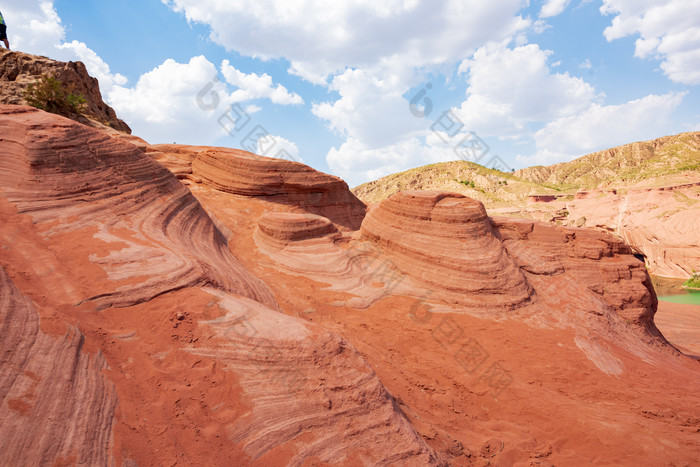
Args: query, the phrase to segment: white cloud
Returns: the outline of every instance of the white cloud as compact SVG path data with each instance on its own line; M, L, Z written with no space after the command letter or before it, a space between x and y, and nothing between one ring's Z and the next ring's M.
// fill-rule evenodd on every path
M254 104L251 104L245 107L245 111L250 115L251 115L260 111L262 108Z
M11 47L15 50L20 50L27 53L48 56L54 59L68 61L83 61L90 75L99 79L103 95L107 94L114 85L122 85L126 83L126 78L119 74L112 74L108 65L92 50L85 43L77 41L65 42L65 31L60 18L56 12L52 1L44 0L10 0L3 2L2 7L3 14L8 25L8 33Z
M266 137L262 137L258 140L256 154L265 155L269 157L284 159L297 162L303 162L303 160L300 156L300 151L295 143L280 136L273 135L269 135Z
M303 100L298 94L289 92L285 87L280 84L274 86L272 82L272 78L267 74L258 75L254 73L246 74L233 67L227 59L222 62L221 70L228 83L239 88L233 93L232 98L237 102L239 102L261 98L268 98L274 103L283 105L294 104L302 104Z
M545 4L543 5L539 14L540 18L544 18L556 16L562 13L566 7L570 2L570 0L547 0Z
M449 160L456 158L451 149L440 149L424 142L431 121L413 116L404 95L424 79L426 73L454 64L468 56L483 43L517 35L531 25L531 20L522 18L519 13L529 0L446 0L442 2L431 0L391 0L380 2L369 0L330 2L323 0L264 0L231 2L220 0L163 0L175 11L183 12L189 20L210 25L212 41L248 56L263 58L283 58L290 61L289 73L336 92L341 96L337 100L313 103L312 113L327 123L329 128L347 139L344 143L328 152L326 159L333 172L353 183L359 183L377 175L430 162L440 153Z
M12 48L34 54L47 55L55 51L55 46L63 41L65 36L65 31L60 19L53 6L53 1L27 0L11 0L2 3L3 14L8 27L8 34Z
M578 156L631 142L656 138L673 132L670 119L673 112L681 103L686 93L670 93L662 95L651 95L619 105L606 105L592 104L588 109L576 115L561 118L551 122L535 133L534 139L537 147L537 153L531 157L518 156L518 161L525 164L546 164L563 161Z
M141 76L133 88L115 86L108 96L108 100L120 117L128 122L134 133L153 143L171 143L174 137L178 143L200 144L213 140L224 132L215 117L224 112L227 105L231 103L231 98L226 92L224 83L214 79L217 75L217 68L203 56L198 56L183 64L170 59L151 71Z
M342 70L346 67L365 67L377 64L385 58L399 55L414 57L416 66L458 61L483 42L513 34L529 25L518 13L528 0L496 0L489 2L478 0L446 0L442 2L431 0L391 0L383 1L365 0L330 2L325 0L256 0L231 2L224 0L162 0L175 11L183 12L189 20L210 25L212 41L248 56L267 58L283 57L294 63L293 68L301 76L305 76L303 70L312 70L310 75L316 77L313 82L319 82L318 77Z
M605 29L604 35L608 41L628 36L640 35L635 44L635 56L642 58L650 57L662 60L660 67L672 81L691 85L700 84L700 7L697 0L669 0L662 2L647 0L604 0L600 9L601 13L607 15L615 15L610 26Z
M534 43L510 49L506 42L489 44L477 50L473 57L460 65L459 71L468 75L469 87L467 91L467 98L455 112L468 129L473 130L483 136L510 137L529 131L528 126L533 123L545 122L579 112L586 108L598 97L593 87L580 78L572 76L568 73L553 73L547 63L552 51L542 50Z
M584 69L592 69L593 67L591 61L590 63L590 59L587 58L586 60L579 65L579 68Z
M454 144L447 146L436 139L436 134L429 131L432 121L439 118L442 109L434 108L428 119L418 118L409 110L405 92L420 75L410 64L413 60L397 61L386 59L379 65L362 69L348 69L333 78L329 86L342 97L334 102L315 104L312 109L315 115L328 121L330 127L347 138L346 142L328 153L326 159L333 172L354 184L400 170L442 160L455 160ZM552 120L579 113L600 97L592 86L581 79L566 73L553 73L548 60L551 53L534 44L508 48L509 39L479 48L470 59L462 62L458 71L467 75L469 86L465 102L458 109L452 109L461 123L460 135L467 131L474 131L483 138L532 138L532 124L542 125Z
M293 61L287 72L292 75L298 76L307 81L313 84L324 86L328 84L328 75L322 67L315 66L312 64L301 64L303 63Z
M432 163L447 161L457 159L452 147L433 134L426 131L419 135L406 138L394 144L378 147L371 147L354 138L349 138L338 148L331 148L326 158L332 172L345 179L351 188L367 181L376 179L389 174Z
M343 73L334 77L329 86L331 90L337 91L341 97L334 102L315 103L312 107L313 114L322 119L327 121L330 128L343 136L357 140L371 147L380 147L395 143L415 132L426 127L426 122L418 119L410 113L408 103L402 95L410 88L410 82L414 77L413 69L394 64L370 69L348 69Z

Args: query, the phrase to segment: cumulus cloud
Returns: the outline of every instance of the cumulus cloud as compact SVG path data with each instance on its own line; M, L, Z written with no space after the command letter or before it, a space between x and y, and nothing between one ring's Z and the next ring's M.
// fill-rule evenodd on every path
M448 0L441 2L430 0L389 0L380 2L367 0L334 2L323 0L257 0L231 2L224 0L162 0L174 10L184 13L188 20L208 24L211 28L211 40L225 47L251 57L274 58L284 57L294 63L293 69L301 76L313 76L313 82L321 82L319 77L342 70L346 67L363 67L375 65L385 58L398 55L414 57L416 66L457 61L478 45L494 38L510 35L530 24L517 14L528 0L495 0L489 3L478 0Z
M604 35L608 41L628 36L640 35L635 44L635 56L642 58L650 57L662 60L660 67L672 81L691 85L700 84L700 9L696 0L670 0L662 2L631 0L603 0L603 4L600 8L601 13L607 15L615 15L610 26L604 30Z
M267 135L267 136L259 138L257 144L257 154L303 163L298 146L293 142L280 136L274 135Z
M233 94L232 98L238 102L262 98L270 99L273 103L285 105L292 104L302 104L303 100L298 94L288 91L282 84L273 85L271 77L267 73L260 75L253 73L247 74L240 71L231 65L228 59L222 62L221 70L228 83L238 88Z
M2 4L2 11L7 22L11 44L15 49L64 61L77 60L84 62L90 75L98 79L104 100L116 109L118 116L127 121L135 133L152 142L173 142L199 144L212 142L226 134L218 119L231 104L264 97L277 104L295 104L303 102L301 97L280 85L273 86L271 76L241 73L225 61L221 71L230 82L239 88L232 94L228 93L224 82L219 80L217 68L203 56L192 58L187 64L169 60L142 76L133 87L127 87L127 79L123 75L111 72L109 65L82 41L66 41L65 29L52 1L48 0L10 0ZM261 109L252 104L240 110L250 115ZM286 142L285 148L298 157L298 150ZM241 144L240 140L232 140L231 145Z
M530 157L518 156L518 161L525 164L547 164L570 159L585 154L631 142L656 138L672 132L671 117L673 112L681 103L686 93L680 92L661 95L651 95L619 105L601 105L594 103L586 110L578 114L554 120L535 133L534 138L537 149L536 154Z
M552 72L548 61L551 51L543 50L535 43L509 49L506 42L489 44L478 49L474 55L460 65L459 71L467 74L468 81L467 98L454 112L465 125L483 136L512 137L527 132L530 124L536 122L545 122L579 112L586 108L598 97L594 88L580 78L572 76L567 72L561 73Z
M109 103L117 110L118 115L129 123L135 133L153 143L171 143L173 138L177 138L177 143L201 144L222 135L223 129L217 122L218 115L224 113L227 105L232 103L231 97L227 94L225 84L217 79L217 68L203 56L193 57L188 63L178 63L171 58L151 71L141 76L133 88L115 86L108 96Z
M369 146L376 147L393 144L414 132L425 128L426 125L410 113L408 104L403 95L409 88L413 72L397 65L389 67L374 67L370 69L348 69L343 73L335 76L329 86L331 90L337 91L341 97L337 101L317 103L312 106L313 114L326 121L331 129L343 136L357 140Z
M544 18L556 16L562 13L566 7L570 2L570 0L547 0L541 9L539 14L540 18Z
M356 186L367 181L376 179L389 174L432 163L448 161L457 159L452 146L445 142L434 134L425 131L421 135L405 138L393 144L382 146L369 146L354 138L349 138L338 148L333 147L329 152L326 159L333 172L345 180L351 187Z
M312 109L314 114L328 122L329 127L347 138L346 142L328 153L326 159L332 170L350 181L359 183L379 174L383 175L415 166L443 160L457 160L454 145L469 131L474 131L483 138L532 138L532 125L543 125L550 121L582 112L600 98L593 87L580 78L564 73L553 72L548 61L551 52L532 44L511 48L508 40L490 43L477 49L471 57L460 64L459 69L469 83L466 100L459 107L452 109L453 115L459 121L457 133L451 140L452 146L447 147L435 139L436 133L430 133L431 120L416 117L409 109L409 104L403 96L416 76L415 69L387 60L378 66L362 69L348 69L332 78L329 87L342 96L334 102L315 104ZM439 112L446 109L433 109L430 119L441 119Z
M244 55L266 59L283 58L290 61L289 73L338 93L339 98L312 104L312 112L332 130L347 139L344 143L328 152L326 159L333 172L353 182L365 181L369 177L433 160L440 151L426 142L430 121L415 117L409 110L406 93L423 80L428 71L458 63L484 43L517 35L531 25L531 20L522 18L519 13L528 0L496 0L492 2L477 0L409 0L331 2L320 0L266 0L231 2L220 0L164 0L173 10L184 13L188 20L210 25L212 41ZM452 150L444 150L445 157L456 158Z

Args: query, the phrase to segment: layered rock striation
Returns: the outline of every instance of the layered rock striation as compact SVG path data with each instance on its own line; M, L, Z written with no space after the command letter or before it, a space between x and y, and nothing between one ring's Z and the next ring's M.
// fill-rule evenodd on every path
M511 310L530 301L530 287L522 273L509 257L494 233L482 203L455 193L426 191L408 191L396 194L381 203L370 211L363 222L361 231L363 236L379 245L403 272L431 288L443 291L452 303L478 309L499 311Z
M48 236L80 231L103 245L104 252L91 251L89 259L104 270L105 278L95 277L85 300L95 301L102 307L132 305L171 290L194 285L212 284L272 306L276 306L267 286L250 275L228 250L227 241L192 194L165 168L153 161L133 145L120 142L99 131L64 118L22 106L0 106L0 126L3 130L0 157L0 195L11 202L20 214L29 214L38 226L44 226Z
M230 251L230 245L197 200L179 180L139 148L68 119L22 106L0 106L0 328L4 336L0 346L0 463L14 465L20 463L109 465L115 463L172 463L177 459L216 465L231 463L303 465L316 462L422 465L442 464L435 452L414 429L362 355L347 341L316 325L281 313L269 287L251 274ZM338 233L329 219L309 214L278 214L267 219L268 233L282 240Z
M105 465L110 464L113 420L117 401L114 385L103 374L108 364L101 353L89 353L84 350L85 336L76 327L70 327L63 336L52 336L40 330L40 317L30 298L23 295L0 265L0 378L0 462L5 465L35 465L59 463L89 465Z

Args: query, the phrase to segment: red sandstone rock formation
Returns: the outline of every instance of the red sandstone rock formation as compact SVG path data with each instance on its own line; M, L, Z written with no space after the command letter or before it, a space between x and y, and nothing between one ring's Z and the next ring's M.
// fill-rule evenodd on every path
M643 265L625 244L602 232L487 216L481 203L459 195L441 192L402 192L374 207L363 220L364 206L355 202L343 182L298 164L217 148L150 146L142 140L111 137L66 119L24 107L0 106L0 327L6 337L0 345L0 463L171 464L176 463L278 465L578 464L692 464L698 457L699 384L697 362L674 351L652 323L657 302Z
M0 204L2 253L0 257L0 321L3 332L0 381L0 464L49 463L121 464L125 460L146 464L187 456L188 461L220 466L231 461L301 465L314 459L320 462L438 464L437 456L409 424L381 382L352 345L326 330L275 311L277 304L266 285L251 275L230 252L223 236L191 193L171 174L136 147L61 117L20 106L0 106ZM201 427L192 432L179 424L182 419ZM197 411L189 411L191 398L198 397ZM202 379L182 384L197 373ZM200 443L201 449L194 449L188 443Z
M94 353L84 350L85 337L79 329L70 325L63 335L51 336L40 329L40 318L30 298L22 294L0 265L0 402L0 462L4 465L20 465L50 463L93 465L107 465L110 461L111 430L116 402L115 386L105 378L103 371L108 366L101 352Z
M343 230L354 230L358 229L365 214L366 206L352 194L343 180L317 171L303 164L285 160L259 156L245 151L232 149L176 145L155 145L148 148L149 154L172 170L178 177L206 185L220 191L237 195L257 197L274 203L296 207L299 210L327 217Z
M507 255L501 243L495 236L482 203L455 193L423 191L409 191L396 194L381 203L369 212L362 225L362 235L377 243L402 271L432 289L444 291L444 295L452 303L482 310L496 311L513 309L527 303L530 298L530 288L522 273Z
M103 266L104 276L93 277L81 300L95 301L100 307L131 305L172 290L188 286L212 284L275 307L267 286L249 275L228 251L225 239L190 192L165 169L132 145L118 142L103 133L30 107L1 106L0 123L3 129L3 150L0 156L0 185L3 189L3 197L15 206L19 214L30 214L35 224L46 226L46 235L54 236L82 231L106 245L112 244L119 247L104 253L90 252L90 261Z
M657 276L686 279L692 275L693 271L700 269L700 224L700 187L692 183L672 190L664 189L626 190L615 193L595 193L585 197L579 197L573 202L567 204L570 219L585 218L585 226L596 227L612 232L643 253L650 270Z

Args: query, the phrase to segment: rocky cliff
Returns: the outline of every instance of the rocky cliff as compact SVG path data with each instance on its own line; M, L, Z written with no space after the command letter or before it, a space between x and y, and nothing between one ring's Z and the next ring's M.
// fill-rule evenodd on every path
M131 133L129 126L117 117L115 111L103 101L99 86L98 80L90 76L82 62L60 62L48 58L0 48L0 104L26 104L23 95L27 87L38 80L41 76L47 74L56 77L69 89L82 96L86 99L86 107L83 115L75 117L83 123L102 128L107 127L126 133Z

